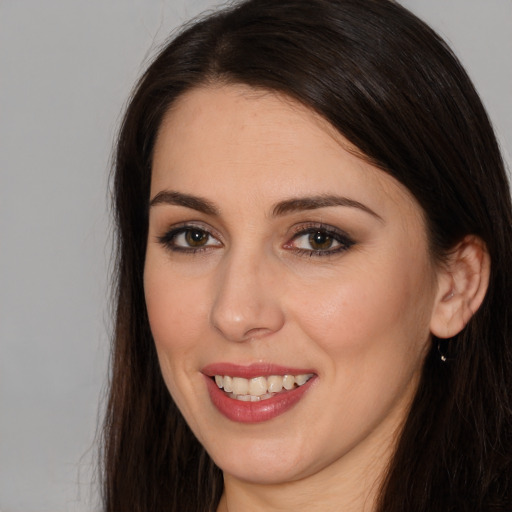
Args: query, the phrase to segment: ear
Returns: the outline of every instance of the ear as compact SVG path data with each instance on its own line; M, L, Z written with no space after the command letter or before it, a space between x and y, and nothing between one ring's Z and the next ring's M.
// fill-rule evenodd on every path
M438 289L430 324L431 333L439 338L450 338L457 334L463 329L480 306L485 296L488 287L490 271L490 257L485 244L479 237L472 235L467 235L454 249L450 254L447 262L441 264L438 274Z

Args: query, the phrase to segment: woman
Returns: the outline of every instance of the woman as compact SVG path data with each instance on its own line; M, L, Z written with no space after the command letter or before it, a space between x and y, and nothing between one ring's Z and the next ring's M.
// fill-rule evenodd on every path
M141 79L128 108L118 142L114 187L119 239L117 314L111 389L105 431L105 510L234 511L238 510L507 511L512 506L510 293L511 287L511 205L502 159L485 111L465 72L440 38L406 10L387 0L250 0L193 23L166 45Z

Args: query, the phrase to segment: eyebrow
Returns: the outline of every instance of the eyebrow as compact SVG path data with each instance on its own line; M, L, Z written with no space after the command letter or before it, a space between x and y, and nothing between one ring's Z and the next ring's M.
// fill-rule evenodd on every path
M173 191L164 190L158 193L150 202L150 207L160 204L175 205L190 208L208 215L219 216L219 209L211 202L203 198L196 196Z
M272 212L273 216L280 216L298 211L319 209L328 207L339 206L355 208L359 209L373 216L383 222L383 218L367 206L355 200L346 197L335 195L320 195L318 196L293 198L279 202L274 207Z
M276 217L300 211L317 209L336 206L350 207L359 209L382 221L382 217L364 204L352 199L346 197L335 195L320 195L316 196L304 197L286 199L276 204L272 210L272 216ZM183 193L175 191L164 190L158 193L150 202L150 207L161 204L181 206L195 210L208 215L219 216L220 211L212 202L198 196Z

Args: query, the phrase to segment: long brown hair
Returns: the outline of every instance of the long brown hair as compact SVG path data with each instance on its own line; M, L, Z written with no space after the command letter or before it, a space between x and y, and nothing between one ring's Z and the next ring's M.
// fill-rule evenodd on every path
M471 233L484 239L491 257L491 279L485 301L464 330L447 344L453 352L446 363L440 360L436 338L424 364L421 381L380 494L379 512L512 511L512 231L512 212L505 170L488 117L466 73L444 42L428 27L401 6L386 0L247 0L190 24L165 46L141 78L130 101L118 139L113 185L117 232L116 321L112 357L111 385L104 430L104 502L106 512L215 511L223 488L222 475L190 431L163 383L148 322L142 281L147 234L152 149L163 116L181 93L208 82L239 83L284 93L320 114L361 151L365 158L410 189L425 212L433 257L440 259L464 236Z

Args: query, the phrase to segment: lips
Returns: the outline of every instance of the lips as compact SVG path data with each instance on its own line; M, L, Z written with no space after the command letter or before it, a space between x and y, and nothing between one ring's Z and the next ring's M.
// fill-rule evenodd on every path
M286 412L301 400L316 379L315 373L310 369L297 369L274 365L256 364L245 366L240 366L227 363L209 365L201 370L205 377L208 391L213 404L224 416L233 421L244 423L255 423L270 420Z

